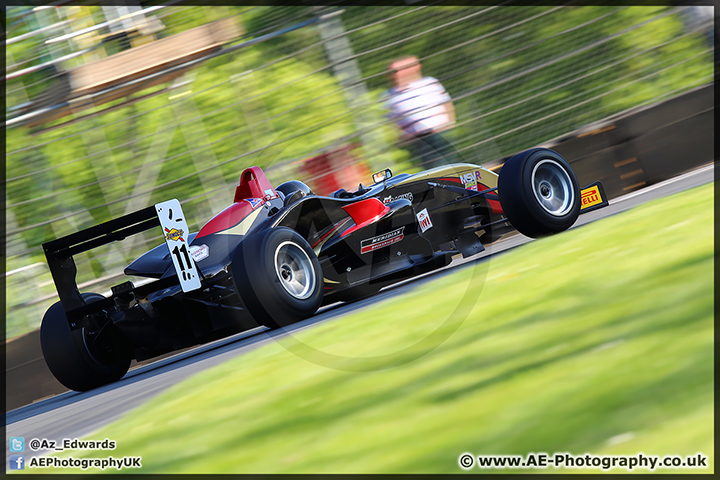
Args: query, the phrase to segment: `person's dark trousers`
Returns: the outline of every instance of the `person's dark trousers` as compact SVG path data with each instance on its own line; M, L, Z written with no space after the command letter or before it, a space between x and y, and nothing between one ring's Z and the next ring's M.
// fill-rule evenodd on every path
M419 163L424 169L428 169L453 163L458 163L462 161L455 149L444 137L440 132L418 135L409 145L409 150L413 158L413 163Z

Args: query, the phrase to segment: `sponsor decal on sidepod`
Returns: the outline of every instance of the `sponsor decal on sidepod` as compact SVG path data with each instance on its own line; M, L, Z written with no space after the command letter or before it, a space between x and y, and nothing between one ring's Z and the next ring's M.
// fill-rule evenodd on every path
M433 226L428 212L426 208L417 214L417 217L422 233L429 229Z
M404 237L403 232L405 227L404 226L387 233L361 241L361 254L365 254L401 241Z
M402 194L401 194L397 196L388 196L383 199L383 204L387 204L397 200L400 199L406 199L412 202L413 200L413 194L410 192Z

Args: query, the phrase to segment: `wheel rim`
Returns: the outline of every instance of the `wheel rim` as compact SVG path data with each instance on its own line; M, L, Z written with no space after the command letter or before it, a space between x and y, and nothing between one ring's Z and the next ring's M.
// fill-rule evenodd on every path
M574 200L574 191L571 179L566 170L555 160L545 159L538 163L534 168L532 174L532 186L535 197L541 207L548 213L554 216L562 216L568 213L572 208Z
M300 300L308 298L312 295L316 281L315 274L311 260L305 251L295 243L287 241L280 244L275 251L274 262L276 274L282 286L288 294L295 298Z

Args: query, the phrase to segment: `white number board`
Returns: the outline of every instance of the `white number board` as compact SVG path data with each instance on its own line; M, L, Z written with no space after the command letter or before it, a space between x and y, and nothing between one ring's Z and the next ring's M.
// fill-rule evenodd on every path
M156 211L161 224L162 231L169 249L173 263L183 291L188 292L201 288L200 276L195 263L190 253L187 239L189 234L187 223L179 201L175 198L155 205Z

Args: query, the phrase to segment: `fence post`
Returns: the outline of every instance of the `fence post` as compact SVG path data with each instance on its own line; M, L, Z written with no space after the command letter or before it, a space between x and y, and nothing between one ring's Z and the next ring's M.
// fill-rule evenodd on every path
M366 153L370 151L382 151L386 144L375 129L364 130L374 122L367 113L367 107L361 106L370 99L357 60L353 58L354 52L347 36L340 15L345 11L341 9L336 9L328 13L322 14L317 28L323 41L323 47L327 57L332 66L333 73L337 78L342 88L347 104L353 112L353 121L356 129L360 131L360 138ZM373 169L381 167L372 164L372 159L365 155Z

